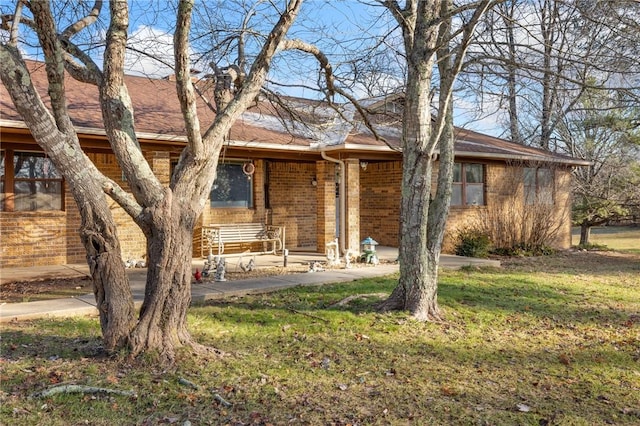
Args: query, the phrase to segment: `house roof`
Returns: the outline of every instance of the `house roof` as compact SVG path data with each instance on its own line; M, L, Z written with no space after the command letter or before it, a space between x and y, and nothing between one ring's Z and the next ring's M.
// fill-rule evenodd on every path
M400 147L400 131L397 125L379 126L378 131L386 141L377 140L363 125L356 126L341 117L323 102L303 99L286 98L299 116L299 120L281 119L290 113L263 99L250 107L232 126L229 145L236 150L268 151L274 153L311 153L323 150L355 155L365 158L397 157ZM157 141L180 145L186 142L184 122L176 94L175 81L127 75L125 79L134 107L135 123L138 136L142 142ZM586 162L509 142L502 139L463 129L456 128L456 156L473 158L527 160L563 163L573 165L586 165ZM97 87L76 80L66 74L65 81L69 114L79 134L105 136ZM22 119L13 105L4 85L0 84L0 128L26 129ZM27 61L34 84L46 104L49 104L44 63L35 61ZM204 90L203 97L199 98L198 111L203 128L215 118L215 113L207 105L205 97L212 91ZM355 111L345 108L344 114L353 116Z

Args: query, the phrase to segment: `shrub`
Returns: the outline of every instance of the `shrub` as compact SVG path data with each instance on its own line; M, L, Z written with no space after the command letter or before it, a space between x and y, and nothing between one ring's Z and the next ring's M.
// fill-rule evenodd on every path
M469 228L458 231L457 240L455 248L455 254L459 256L482 258L486 258L488 255L491 248L491 242L489 236L480 230L472 228Z

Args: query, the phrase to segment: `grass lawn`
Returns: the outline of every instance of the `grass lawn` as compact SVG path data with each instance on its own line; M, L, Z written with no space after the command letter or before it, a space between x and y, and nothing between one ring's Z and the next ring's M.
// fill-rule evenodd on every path
M602 226L600 227L593 227L591 231L590 241L592 244L605 245L610 249L634 252L640 255L640 227L620 226L621 227L609 226ZM572 244L577 245L580 240L580 228L572 228Z
M107 357L101 352L98 320L90 318L36 321L2 325L0 372L0 425L112 425L116 424L239 425L561 425L640 425L640 254L605 252L568 252L542 258L521 258L508 261L503 269L472 269L442 272L439 300L447 318L441 323L415 323L402 313L377 314L372 306L394 288L394 276L321 287L302 287L277 293L219 301L190 310L190 328L200 342L226 352L223 358L182 353L176 366L165 368L157 365L151 355L129 364L122 355ZM34 394L62 383L134 391L135 395L72 393L41 397Z

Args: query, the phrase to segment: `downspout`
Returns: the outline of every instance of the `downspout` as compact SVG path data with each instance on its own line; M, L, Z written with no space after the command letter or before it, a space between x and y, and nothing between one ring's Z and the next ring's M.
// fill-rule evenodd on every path
M348 249L345 245L346 237L346 198L345 194L346 186L346 170L344 161L329 157L324 150L321 150L321 157L326 160L338 164L340 167L340 176L339 199L339 220L340 218L339 227L339 243L343 253Z

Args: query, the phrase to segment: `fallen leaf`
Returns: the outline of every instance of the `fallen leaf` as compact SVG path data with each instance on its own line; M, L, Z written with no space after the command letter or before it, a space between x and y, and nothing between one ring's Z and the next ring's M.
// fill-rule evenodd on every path
M456 390L447 386L442 386L440 389L441 393L446 396L453 396L458 395L459 392Z
M571 361L570 357L566 354L563 353L558 356L559 361L564 365L568 365L572 362Z

